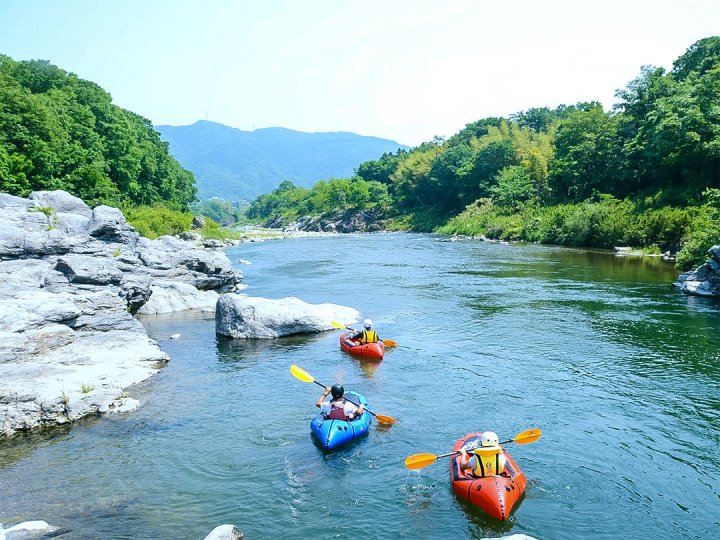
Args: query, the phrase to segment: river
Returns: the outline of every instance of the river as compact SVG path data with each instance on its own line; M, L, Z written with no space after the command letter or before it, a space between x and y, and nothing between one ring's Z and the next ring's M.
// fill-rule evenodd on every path
M215 336L213 315L180 315L143 319L150 333L173 359L160 374L128 392L143 402L136 413L85 420L69 428L19 437L0 445L0 522L37 519L72 529L67 539L197 539L221 523L235 523L249 538L479 538L524 533L540 539L716 538L720 532L720 306L717 301L684 296L669 285L677 275L671 266L655 258L620 258L608 253L541 246L458 241L416 234L378 234L306 238L246 244L227 250L230 260L249 259L252 265L242 265L249 295L276 298L293 295L311 303L328 302L351 306L373 320L381 337L398 341L381 364L364 364L339 351L338 331L269 341L231 341ZM403 468L403 458L417 452L445 453L463 433L493 429L505 440L528 428L542 428L543 435L535 444L506 446L528 478L527 495L508 521L499 524L458 499L450 488L446 458L416 472ZM291 364L299 365L324 384L339 382L366 395L375 412L399 419L391 429L373 424L367 438L326 456L313 442L308 428L321 387L299 381L288 372Z

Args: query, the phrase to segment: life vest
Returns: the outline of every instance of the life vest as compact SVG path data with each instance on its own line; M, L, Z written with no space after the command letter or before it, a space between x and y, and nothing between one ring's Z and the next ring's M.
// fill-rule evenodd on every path
M377 332L376 332L372 330L363 330L363 334L361 338L361 343L374 343L378 342L378 337Z
M475 476L482 477L492 476L500 474L504 471L504 465L502 464L500 459L502 451L499 447L485 449L481 447L474 449L475 459L475 465L472 472Z
M331 402L330 406L331 408L329 416L328 414L328 419L343 420L347 420L344 409L345 403L343 399L339 406L332 402Z

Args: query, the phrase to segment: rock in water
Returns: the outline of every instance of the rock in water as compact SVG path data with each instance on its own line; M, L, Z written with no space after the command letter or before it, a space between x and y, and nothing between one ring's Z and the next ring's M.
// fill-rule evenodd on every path
M244 540L244 534L234 526L229 524L225 525L221 525L215 528L211 533L206 536L204 540Z
M710 248L707 253L710 258L701 266L693 270L683 273L678 277L678 281L673 284L683 292L690 295L716 297L720 297L720 243Z
M217 302L215 314L216 326L216 333L234 338L273 338L304 333L315 333L334 329L331 320L357 320L359 312L352 308L331 304L309 304L297 298L291 297L276 300L235 294L221 295Z

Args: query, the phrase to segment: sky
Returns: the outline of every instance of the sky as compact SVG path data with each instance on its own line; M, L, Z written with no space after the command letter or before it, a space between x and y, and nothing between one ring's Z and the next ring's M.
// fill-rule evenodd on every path
M720 34L720 1L709 0L391 0L0 0L0 52L16 60L43 59L102 86L112 95L114 103L150 119L154 124L187 125L203 118L245 130L279 126L306 132L343 131L388 138L413 147L436 136L449 137L467 124L488 116L504 116L532 108L596 100L609 109L615 102L615 91L625 87L647 64L671 69L673 61L698 39Z

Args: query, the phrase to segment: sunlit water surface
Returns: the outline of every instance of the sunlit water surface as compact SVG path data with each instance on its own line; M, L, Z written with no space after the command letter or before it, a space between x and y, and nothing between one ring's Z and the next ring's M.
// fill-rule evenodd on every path
M234 263L245 258L246 294L274 298L295 296L312 303L330 302L354 307L374 321L381 336L400 342L381 364L362 363L339 351L338 332L268 341L230 341L215 336L213 316L184 314L143 320L172 360L160 374L128 392L143 402L137 413L86 420L70 428L17 438L0 446L0 522L39 519L71 529L68 538L196 539L223 523L235 523L249 538L477 538L523 532L541 539L660 538L717 538L720 531L720 375L720 309L716 301L683 296L669 285L676 275L671 266L656 259L615 258L613 254L528 245L506 245L467 241L450 242L426 235L392 234L295 239L243 245L226 251ZM402 459L416 452L446 453L463 433L493 428L504 440L531 426L544 430L538 443L507 446L529 480L526 497L508 521L499 524L458 499L450 488L446 459L419 471L406 471ZM339 382L366 395L375 411L400 420L390 430L373 425L368 438L327 456L313 442L308 428L320 387L294 379L287 368L294 362L325 384Z

